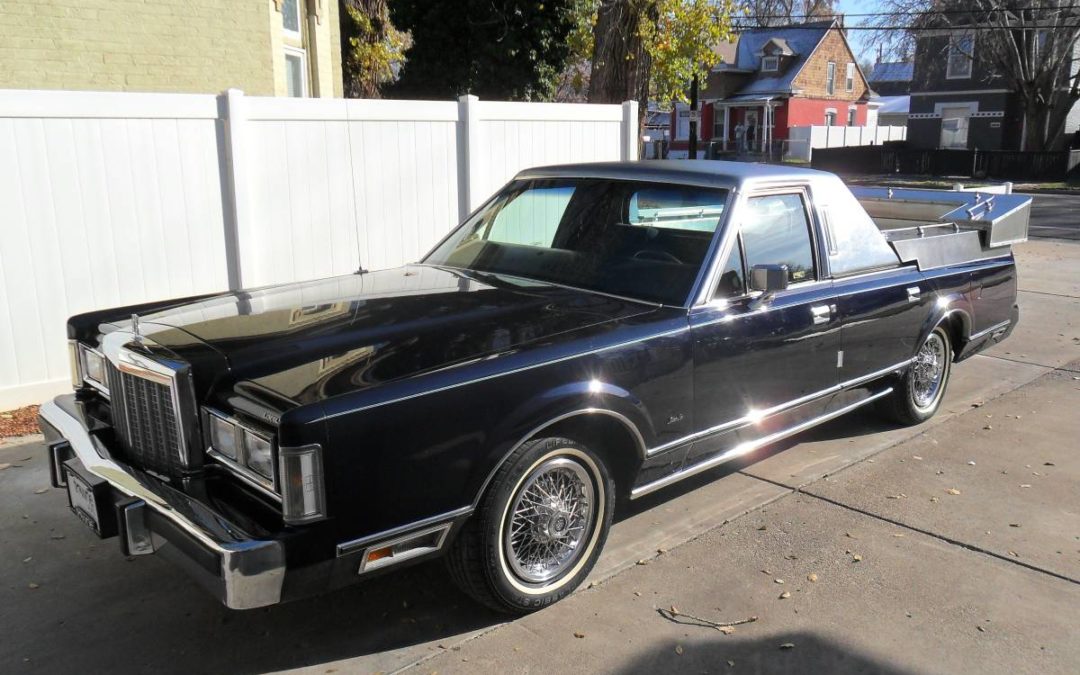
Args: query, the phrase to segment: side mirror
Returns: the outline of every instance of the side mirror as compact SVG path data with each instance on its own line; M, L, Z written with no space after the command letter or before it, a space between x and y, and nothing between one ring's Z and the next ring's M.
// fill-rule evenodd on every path
M788 266L781 264L757 264L752 267L750 277L750 289L756 291L760 291L767 295L786 289L788 285Z

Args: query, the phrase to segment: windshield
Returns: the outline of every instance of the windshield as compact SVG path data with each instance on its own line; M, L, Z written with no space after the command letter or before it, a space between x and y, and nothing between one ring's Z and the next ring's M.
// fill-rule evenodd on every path
M682 305L686 300L718 226L727 201L728 190L630 181L591 179L515 181L454 232L423 261L428 264L523 277L663 304Z

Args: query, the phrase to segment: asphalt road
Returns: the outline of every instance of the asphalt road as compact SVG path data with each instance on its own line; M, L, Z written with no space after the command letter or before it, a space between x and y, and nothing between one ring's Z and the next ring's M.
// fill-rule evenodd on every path
M1033 195L1032 215L1029 227L1029 234L1031 238L1060 239L1080 242L1080 195L1051 194L1037 193Z
M944 406L934 420L915 428L893 428L868 415L849 416L730 466L622 508L593 579L601 585L531 617L511 622L478 607L454 589L439 564L422 565L319 598L237 614L221 607L178 570L153 556L125 561L115 540L98 541L68 510L63 492L50 489L39 442L0 445L0 505L0 672L260 672L298 669L310 673L395 671L405 669L481 672L624 671L724 668L727 659L758 672L777 672L811 663L830 672L1008 672L1066 672L1080 660L1073 635L1080 622L1080 515L1076 513L1077 466L1068 450L1080 431L1059 422L1077 409L1080 369L1080 244L1041 240L1017 248L1022 320L1009 341L956 367ZM728 619L752 611L762 622L739 628L736 651L699 628L655 624L653 607L667 603ZM806 574L801 559L822 574L821 587L791 583ZM786 588L793 596L784 613L761 608ZM945 475L912 476L917 455ZM834 575L856 563L845 550L864 556L853 576ZM763 568L789 578L783 587L761 574ZM1036 412L1047 405L1062 413L1046 422ZM790 656L777 660L778 644L797 644ZM932 509L927 485L947 507ZM668 551L646 566L634 564Z

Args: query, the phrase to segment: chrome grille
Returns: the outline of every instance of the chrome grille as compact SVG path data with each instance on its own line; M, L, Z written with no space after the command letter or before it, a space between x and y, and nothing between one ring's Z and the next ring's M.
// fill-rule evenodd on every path
M136 467L168 474L181 468L182 436L178 421L180 417L172 387L120 369L110 361L107 366L114 428L126 460Z

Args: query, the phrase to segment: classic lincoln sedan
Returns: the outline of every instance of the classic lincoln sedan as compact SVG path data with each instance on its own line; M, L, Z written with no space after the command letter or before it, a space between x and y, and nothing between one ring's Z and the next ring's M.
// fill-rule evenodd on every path
M415 264L387 270L104 310L69 319L74 391L41 406L53 485L65 489L72 511L100 537L117 536L125 556L160 555L174 561L232 609L254 608L327 591L406 564L442 556L459 586L483 603L506 612L529 612L565 597L588 575L606 540L616 502L646 495L851 411L873 407L899 424L917 424L935 415L955 363L1008 336L1018 319L1016 271L1010 245L1026 238L1030 199L1022 196L892 189L851 190L830 173L752 164L668 161L557 166L523 171Z

